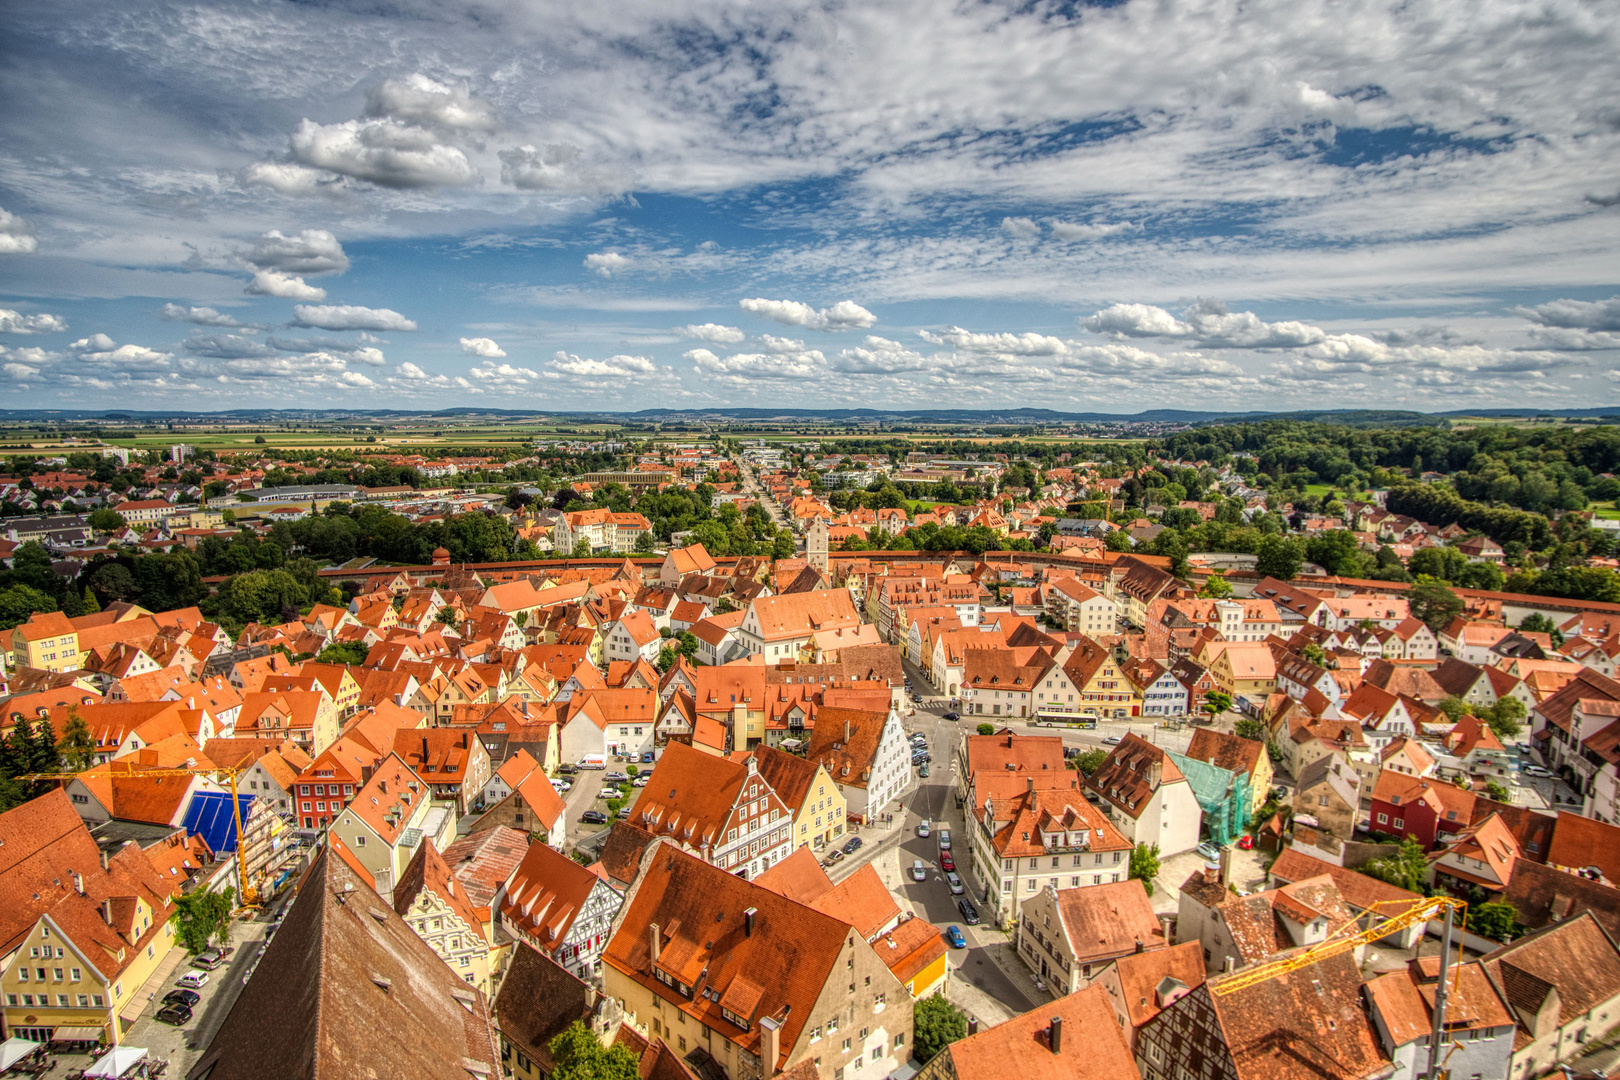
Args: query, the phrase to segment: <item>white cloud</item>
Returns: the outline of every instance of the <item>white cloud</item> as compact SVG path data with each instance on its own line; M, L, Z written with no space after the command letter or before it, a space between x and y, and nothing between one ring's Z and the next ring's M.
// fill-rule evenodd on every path
M1049 222L1052 235L1058 240L1074 241L1094 240L1141 231L1141 226L1128 222L1102 223L1078 223L1054 219Z
M81 352L105 352L117 348L117 343L107 334L98 332L85 338L80 339L72 343L70 349Z
M388 384L409 393L418 393L428 390L448 390L459 389L473 391L473 385L464 377L430 373L412 362L405 362L398 365L387 379Z
M721 357L706 348L688 350L684 355L704 377L742 386L755 379L805 380L817 378L827 372L827 361L819 350L738 354Z
M919 330L919 336L930 343L945 345L968 352L1028 356L1041 356L1062 355L1069 351L1066 343L1059 338L1030 332L1018 333L973 333L958 327L952 327L938 334Z
M1014 238L1027 240L1038 238L1041 232L1040 226L1033 220L1027 217L1015 217L1009 216L1003 218L1000 226L1003 231Z
M1594 351L1620 348L1620 333L1557 327L1536 327L1528 331L1535 348L1559 351Z
M502 363L490 363L482 366L475 366L469 369L468 374L478 384L491 390L502 390L511 391L533 389L542 377L539 372L533 369Z
M868 335L861 346L843 349L832 362L833 369L846 373L883 375L926 370L930 363L919 353L906 347L901 343L874 335Z
M558 350L548 362L549 369L546 375L593 377L612 377L624 379L632 379L657 373L657 366L650 358L631 355L616 355L601 359L585 358Z
M0 208L0 254L26 254L34 252L37 248L37 240L27 223L22 219Z
M243 256L247 262L257 269L304 275L340 274L349 270L350 262L339 241L331 232L323 229L306 229L288 236L277 230L270 230L256 239L253 246Z
M1600 331L1620 331L1620 295L1603 301L1587 302L1570 299L1560 299L1534 307L1518 309L1518 313L1542 326Z
M273 270L262 270L257 272L245 289L248 294L306 301L320 301L326 299L327 293L325 289L307 284L302 277Z
M493 109L489 103L473 98L465 86L455 87L432 79L418 72L402 80L388 80L368 92L366 116L372 118L389 118L449 132L486 132L497 127Z
M460 148L438 142L435 134L427 129L390 120L353 120L324 126L305 118L289 140L294 157L303 164L390 188L418 188L467 185L477 181L479 175Z
M1158 337L1191 339L1209 348L1282 348L1306 346L1326 340L1327 334L1319 328L1295 321L1267 323L1251 312L1232 313L1219 301L1201 300L1188 307L1179 319L1164 309L1151 305L1117 303L1081 321L1081 326L1090 332L1118 337Z
M604 195L624 190L626 180L612 169L587 163L580 148L571 144L555 143L538 147L527 144L498 152L502 182L521 190Z
M485 337L468 338L463 336L459 341L463 353L485 358L505 358L507 354L496 342L489 338Z
M351 330L368 330L410 332L417 331L417 324L391 309L383 308L378 309L349 305L296 305L294 309L295 323L299 326L338 331Z
M697 339L719 344L738 344L745 340L746 335L741 329L713 323L679 326L674 328L675 332L685 337Z
M233 334L193 334L178 345L181 351L190 355L222 359L275 356L277 351L272 346L241 335Z
M238 173L238 180L245 187L267 187L283 195L302 196L339 191L348 182L346 177L335 176L325 171L287 162L259 162L247 166Z
M168 368L173 354L134 344L114 345L105 339L105 335L95 335L100 340L95 344L108 346L103 348L93 347L80 350L80 359L94 364L120 368L141 369Z
M818 310L798 301L752 298L739 301L740 309L786 325L826 331L837 331L868 328L876 322L876 315L850 300L843 300L827 308Z
M187 307L171 303L165 303L159 313L160 318L169 321L188 323L194 325L227 328L240 328L244 325L234 317L207 306L195 306Z
M48 313L23 314L11 309L0 308L0 332L22 334L61 332L67 330L67 323L62 317Z
M350 361L376 367L384 366L386 362L385 355L378 349L369 345L347 351L346 356Z
M38 375L40 369L16 362L7 362L0 364L0 368L12 381L24 382Z
M630 260L618 252L590 253L583 261L583 265L588 269L604 277L611 277L614 273L624 271L630 264Z

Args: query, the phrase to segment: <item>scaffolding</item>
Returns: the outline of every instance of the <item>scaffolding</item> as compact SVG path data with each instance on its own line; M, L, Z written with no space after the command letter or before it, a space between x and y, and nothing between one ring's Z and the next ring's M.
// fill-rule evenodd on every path
M1203 814L1203 821L1212 842L1219 846L1231 845L1248 827L1251 805L1249 775L1245 772L1234 772L1166 750L1167 755L1187 779Z

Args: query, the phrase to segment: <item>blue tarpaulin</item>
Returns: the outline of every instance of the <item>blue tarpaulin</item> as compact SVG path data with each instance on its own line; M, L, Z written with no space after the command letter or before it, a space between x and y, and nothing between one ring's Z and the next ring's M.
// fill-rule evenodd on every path
M229 792L200 792L193 796L184 820L188 836L201 835L214 853L220 855L234 852L236 845L236 830ZM240 813L244 822L248 820L254 795L239 794Z

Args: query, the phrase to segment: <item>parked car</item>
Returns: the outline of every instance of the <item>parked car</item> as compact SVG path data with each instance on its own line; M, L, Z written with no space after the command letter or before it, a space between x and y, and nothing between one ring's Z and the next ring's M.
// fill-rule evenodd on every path
M619 771L612 771L605 774L604 780L609 784L627 783L631 778L626 773Z
M951 851L942 851L940 854L940 865L943 870L950 871L955 869L954 859Z
M555 790L559 793L566 793L572 790L572 784L566 780L554 779L551 782Z
M209 980L208 974L198 971L191 971L181 976L177 981L177 986L192 989L199 989L207 984Z
M922 860L918 859L913 861L911 872L913 879L918 882L926 881L927 875L926 866Z
M1241 850L1252 850L1254 846L1254 837L1250 834L1244 834L1237 840L1237 847Z
M965 948L967 943L960 927L951 924L946 931L945 936L949 944L953 948Z
M620 790L617 786L609 785L602 788L599 793L598 798L605 799L612 799L619 798L621 794Z
M1532 764L1524 766L1522 770L1525 774L1540 778L1548 778L1554 776L1551 771L1541 766Z
M844 852L834 848L822 862L822 866L830 866L842 860L844 856Z
M1104 738L1101 742L1105 745L1119 745L1122 741L1122 737L1115 735L1111 735Z
M959 875L954 872L948 872L946 875L946 880L952 894L961 896L964 892L964 886L962 880Z
M931 755L925 751L924 752L913 754L911 762L913 766L917 766L927 762L931 761Z
M625 805L620 808L617 815L619 819L627 819L631 816L632 807L629 805Z
M860 837L853 837L846 841L842 848L843 854L853 854L856 850L862 846L863 842Z
M193 1015L191 1009L177 1003L167 1005L156 1012L155 1019L163 1023L178 1027L189 1023Z
M939 831L938 847L943 852L951 850L951 834L949 829L943 829Z
M1206 841L1199 844L1196 849L1197 853L1204 858L1208 860L1218 860L1220 856L1220 848L1212 842Z
M580 821L584 824L606 824L609 820L607 816L604 812L595 810L588 810L581 815Z
M919 777L924 778L928 778L931 774L931 767L929 761L924 761L919 768Z
M942 718L948 721L957 721L961 718L959 712L955 711L948 711L942 714Z
M213 970L225 962L228 954L224 949L215 948L204 950L191 960L192 967L202 968L206 970Z
M165 1005L177 1003L189 1009L194 1007L200 1000L200 995L194 991L183 989L175 989L168 992L162 1000Z
M557 768L560 775L574 775L579 771L576 765L569 763L563 763Z
M651 778L649 774L642 774L631 780L631 785L636 788L643 788L647 786Z
M957 901L957 906L963 917L965 922L969 925L977 925L979 921L979 915L976 909L969 899L964 896Z
M925 819L919 822L916 833L918 837L923 838L929 837L931 833L930 824L929 820Z
M641 753L640 762L644 764L649 764L655 762L655 754L651 750Z

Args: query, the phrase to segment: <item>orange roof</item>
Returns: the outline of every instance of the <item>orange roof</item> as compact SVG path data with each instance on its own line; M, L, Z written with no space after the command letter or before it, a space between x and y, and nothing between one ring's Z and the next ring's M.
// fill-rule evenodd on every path
M1166 997L1176 993L1178 988L1166 985L1165 979L1173 980L1188 989L1199 986L1205 979L1205 966L1200 942L1188 941L1169 947L1121 957L1115 963L1115 972L1121 988L1121 1000L1133 1029L1139 1028L1161 1010L1161 987L1167 991Z
M483 919L469 900L463 888L459 887L447 863L435 847L431 839L424 839L418 851L402 873L393 893L393 906L396 913L404 917L422 891L431 892L468 924L472 932L482 937L484 933Z
M1026 1080L1140 1080L1140 1075L1102 985L1093 985L948 1045L955 1076L975 1078L1011 1076ZM1051 1020L1062 1020L1062 1037L1055 1053L1051 1044Z
M534 842L530 847L508 883L500 908L502 918L544 950L559 948L600 879L586 867L541 842Z
M937 926L921 918L909 918L872 942L874 950L900 982L908 982L929 966L944 957L947 951L943 937Z
M390 754L379 762L373 774L346 807L344 813L353 813L386 843L392 845L404 830L415 808L429 797L425 784L397 754Z

